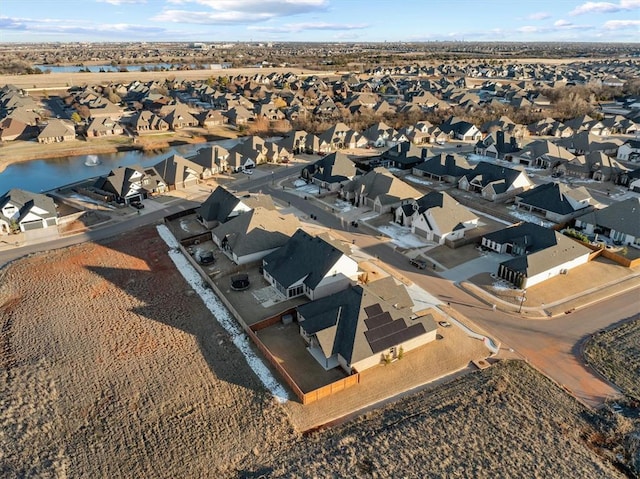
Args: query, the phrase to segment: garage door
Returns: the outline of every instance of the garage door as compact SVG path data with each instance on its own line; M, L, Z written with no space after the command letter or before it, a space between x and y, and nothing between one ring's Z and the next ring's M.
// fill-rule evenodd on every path
M26 231L28 231L42 228L43 226L41 219L36 221L26 222L21 223L22 228Z

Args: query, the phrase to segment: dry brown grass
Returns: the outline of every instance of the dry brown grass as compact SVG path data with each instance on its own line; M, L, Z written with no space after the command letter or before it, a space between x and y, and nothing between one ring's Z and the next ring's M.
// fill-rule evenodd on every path
M508 362L457 380L434 391L419 393L339 427L312 433L304 438L304 448L297 444L277 449L241 477L320 477L450 477L473 478L499 477L504 478L541 477L622 477L617 471L603 461L583 440L595 431L589 412L553 384L521 362Z
M619 387L629 396L640 401L640 319L623 324L616 328L598 333L592 337L585 347L584 355L591 365L607 378Z

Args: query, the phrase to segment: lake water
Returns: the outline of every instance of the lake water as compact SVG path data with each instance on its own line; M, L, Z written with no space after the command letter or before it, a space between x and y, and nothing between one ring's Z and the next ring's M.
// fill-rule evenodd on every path
M145 167L153 165L175 153L184 156L192 156L198 150L207 146L216 144L229 149L239 142L235 139L230 139L194 145L183 145L156 151L132 151L109 154L79 156L27 161L10 165L0 174L0 196L12 188L18 188L33 192L40 192L49 190L89 178L108 174L111 170L121 166L139 164ZM90 162L96 156L99 163L95 166L88 166L84 163Z
M180 64L160 63L156 63L154 64L128 65L114 66L109 64L99 65L77 66L78 65L68 66L44 65L34 65L34 68L38 68L43 72L48 69L53 73L75 73L88 68L91 72L95 73L100 72L101 68L104 71L117 72L121 67L126 69L130 72L139 72L143 67L150 71L154 69L160 69L170 70L172 66L176 69L181 66ZM202 65L202 69L209 69L209 65ZM189 68L195 68L195 65L191 64Z

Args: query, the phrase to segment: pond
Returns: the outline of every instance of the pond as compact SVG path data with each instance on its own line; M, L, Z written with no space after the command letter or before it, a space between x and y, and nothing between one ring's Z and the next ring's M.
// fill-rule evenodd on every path
M37 68L44 72L48 70L52 73L74 73L88 70L94 74L101 71L108 72L118 72L121 68L131 72L138 72L143 68L150 71L159 70L177 70L182 64L160 63L153 63L151 64L125 65L113 65L109 64L97 65L67 65L63 66L57 65L34 65L33 68ZM198 65L197 69L209 69L210 65ZM188 68L195 69L196 64L190 64Z
M174 154L178 154L182 156L193 156L196 151L209 145L219 145L228 149L238 143L238 139L229 139L191 145L184 145L153 151L131 151L108 154L88 155L27 161L10 165L0 174L0 195L12 188L18 188L34 192L41 192L50 190L89 178L104 175L116 167L138 164L144 167L151 166Z

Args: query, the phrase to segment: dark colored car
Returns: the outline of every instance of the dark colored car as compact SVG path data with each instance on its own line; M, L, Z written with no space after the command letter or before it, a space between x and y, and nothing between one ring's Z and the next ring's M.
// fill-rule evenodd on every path
M143 204L139 201L132 201L130 204L132 207L139 210L144 209L144 204Z
M412 265L420 269L425 269L427 265L426 261L417 259L410 259L409 261L411 265Z

